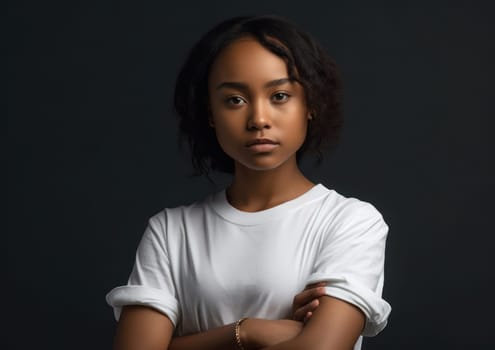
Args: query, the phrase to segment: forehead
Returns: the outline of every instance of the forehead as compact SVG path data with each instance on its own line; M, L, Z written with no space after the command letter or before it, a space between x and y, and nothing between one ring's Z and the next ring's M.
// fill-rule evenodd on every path
M245 37L236 40L223 49L214 61L211 67L209 77L209 84L215 84L227 81L238 81L253 85L262 84L269 81L288 77L288 70L286 62L280 57L276 55L264 47L255 39L251 37Z

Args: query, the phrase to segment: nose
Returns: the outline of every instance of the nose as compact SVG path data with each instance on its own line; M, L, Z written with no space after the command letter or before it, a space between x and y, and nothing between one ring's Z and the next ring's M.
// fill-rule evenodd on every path
M261 101L257 103L253 104L250 113L247 125L248 130L258 130L267 129L271 128L271 121L269 113L269 109L266 105L265 107Z

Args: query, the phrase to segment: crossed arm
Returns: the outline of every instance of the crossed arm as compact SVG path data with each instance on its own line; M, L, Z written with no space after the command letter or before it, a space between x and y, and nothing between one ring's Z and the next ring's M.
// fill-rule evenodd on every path
M297 294L301 300L294 300L294 318L299 319L308 318L305 323L293 320L280 320L248 319L241 326L241 339L246 350L256 349L275 350L305 349L312 350L350 350L357 340L364 326L365 316L358 308L342 300L321 294L321 290L312 287L309 292ZM228 325L200 333L179 337L173 337L174 326L168 317L150 308L141 306L128 306L123 309L117 329L114 346L114 350L193 350L197 349L208 350L237 350L234 338L233 325ZM318 303L308 301L316 295Z

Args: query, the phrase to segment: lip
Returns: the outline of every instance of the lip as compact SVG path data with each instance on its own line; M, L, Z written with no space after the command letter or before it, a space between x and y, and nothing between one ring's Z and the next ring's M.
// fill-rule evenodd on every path
M267 153L272 151L279 146L278 144L270 143L260 143L256 144L253 144L247 148L249 150L255 153Z
M246 146L249 150L255 153L265 153L273 151L273 150L279 146L279 143L273 140L264 138L260 138L247 142Z
M246 143L246 147L250 147L258 145L276 145L279 143L275 141L270 139L264 138L259 138L254 140L253 140Z

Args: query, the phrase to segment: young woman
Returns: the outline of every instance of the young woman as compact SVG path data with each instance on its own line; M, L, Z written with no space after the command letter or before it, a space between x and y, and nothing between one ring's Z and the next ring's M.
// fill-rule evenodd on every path
M304 153L320 154L325 142L335 142L341 124L340 105L340 85L334 63L312 38L287 21L277 17L235 17L216 26L196 44L178 77L175 95L175 107L181 119L181 131L189 141L196 170L205 175L211 169L232 173L234 179L229 187L189 206L165 209L151 218L138 248L135 263L127 285L115 288L106 296L119 321L114 347L119 350L148 349L360 349L362 336L373 336L385 327L391 307L381 297L384 273L384 253L388 228L379 212L371 204L352 198L347 198L321 184L315 184L301 172L297 163Z

